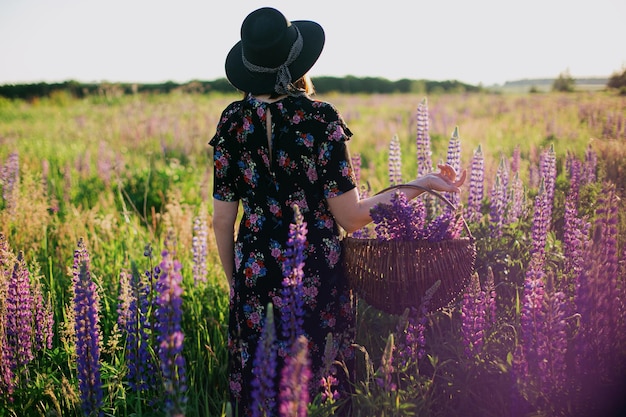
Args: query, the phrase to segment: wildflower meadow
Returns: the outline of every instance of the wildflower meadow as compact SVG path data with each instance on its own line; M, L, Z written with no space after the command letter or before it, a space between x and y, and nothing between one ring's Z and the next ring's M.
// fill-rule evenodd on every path
M400 315L376 310L355 294L357 321L354 368L350 395L336 391L337 380L347 368L337 358L331 334L324 349L326 377L314 381L309 370L308 343L301 330L303 249L308 227L297 214L292 223L279 304L281 315L262 317L263 335L254 363L256 415L265 416L276 405L281 416L330 416L350 406L352 416L495 416L619 416L626 410L626 97L604 92L534 94L336 95L318 97L336 105L354 134L349 145L361 194L370 195L390 185L405 183L444 162L469 173L460 195L446 195L456 207L456 213L428 194L410 203L398 192L390 205L371 211L376 223L354 235L382 239L452 239L462 232L459 215L466 221L476 244L475 272L461 294L444 308L431 308L429 302L440 288L434 286ZM29 101L0 99L0 416L238 416L229 405L227 363L228 284L219 263L212 231L212 156L209 144L222 109L238 96L181 92L123 96L105 88L80 100L61 93ZM282 374L276 375L277 331L292 341Z

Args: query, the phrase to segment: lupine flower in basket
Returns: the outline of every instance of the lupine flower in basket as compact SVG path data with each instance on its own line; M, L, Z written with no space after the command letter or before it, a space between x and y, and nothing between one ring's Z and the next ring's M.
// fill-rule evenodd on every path
M420 199L408 200L403 192L398 190L393 195L389 204L377 204L370 212L374 225L375 237L380 240L399 240L403 241L422 240L433 242L459 238L463 230L462 218L455 216L453 212L447 211L437 217L429 223L426 220L426 211L423 203Z
M432 220L427 220L425 203L420 199L409 200L400 187L392 196L389 203L375 205L370 212L374 225L360 230L344 239L344 263L347 275L352 287L361 298L374 307L391 314L402 314L405 308L417 307L426 291L440 280L441 284L433 297L430 309L440 309L459 297L472 275L476 254L473 238L459 210L446 210ZM451 203L438 193L431 192L453 207ZM465 230L468 236L462 236Z

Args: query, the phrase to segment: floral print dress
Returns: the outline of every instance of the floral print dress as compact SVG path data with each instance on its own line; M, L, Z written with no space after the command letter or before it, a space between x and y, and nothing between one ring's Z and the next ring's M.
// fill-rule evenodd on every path
M288 97L273 103L265 103L248 94L244 100L231 103L223 112L215 135L210 142L214 149L214 199L231 202L241 201L243 212L235 244L233 285L230 297L229 336L229 364L231 400L235 402L240 416L250 413L251 383L253 379L253 359L264 324L265 310L269 302L280 307L284 260L290 223L294 222L294 205L298 206L308 230L303 275L305 311L304 330L308 339L314 383L320 380L327 334L333 332L334 350L340 360L350 361L352 353L350 346L354 335L354 308L341 266L341 251L338 226L330 212L326 199L334 197L354 188L356 184L345 143L352 134L332 104L304 97ZM277 330L279 362L290 349ZM266 112L271 112L271 147L268 140ZM275 307L276 324L280 320L279 309Z

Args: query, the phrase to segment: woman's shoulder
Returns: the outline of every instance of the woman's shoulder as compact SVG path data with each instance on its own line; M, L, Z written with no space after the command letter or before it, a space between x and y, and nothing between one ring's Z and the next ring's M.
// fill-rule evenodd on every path
M299 107L306 114L310 114L314 116L313 119L315 120L328 122L337 120L341 118L338 110L332 103L325 101L308 97L303 97L294 101L294 104Z

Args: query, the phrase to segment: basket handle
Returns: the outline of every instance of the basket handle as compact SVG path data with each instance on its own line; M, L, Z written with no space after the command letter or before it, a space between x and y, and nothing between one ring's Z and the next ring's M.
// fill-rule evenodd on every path
M440 193L434 190L424 187L418 185L410 184L399 184L390 186L376 193L376 195L384 193L391 190L403 188L411 188L421 190L429 193L439 198L454 211L457 211L457 207L448 199ZM464 217L461 215L463 226L469 237L472 241L474 238Z

